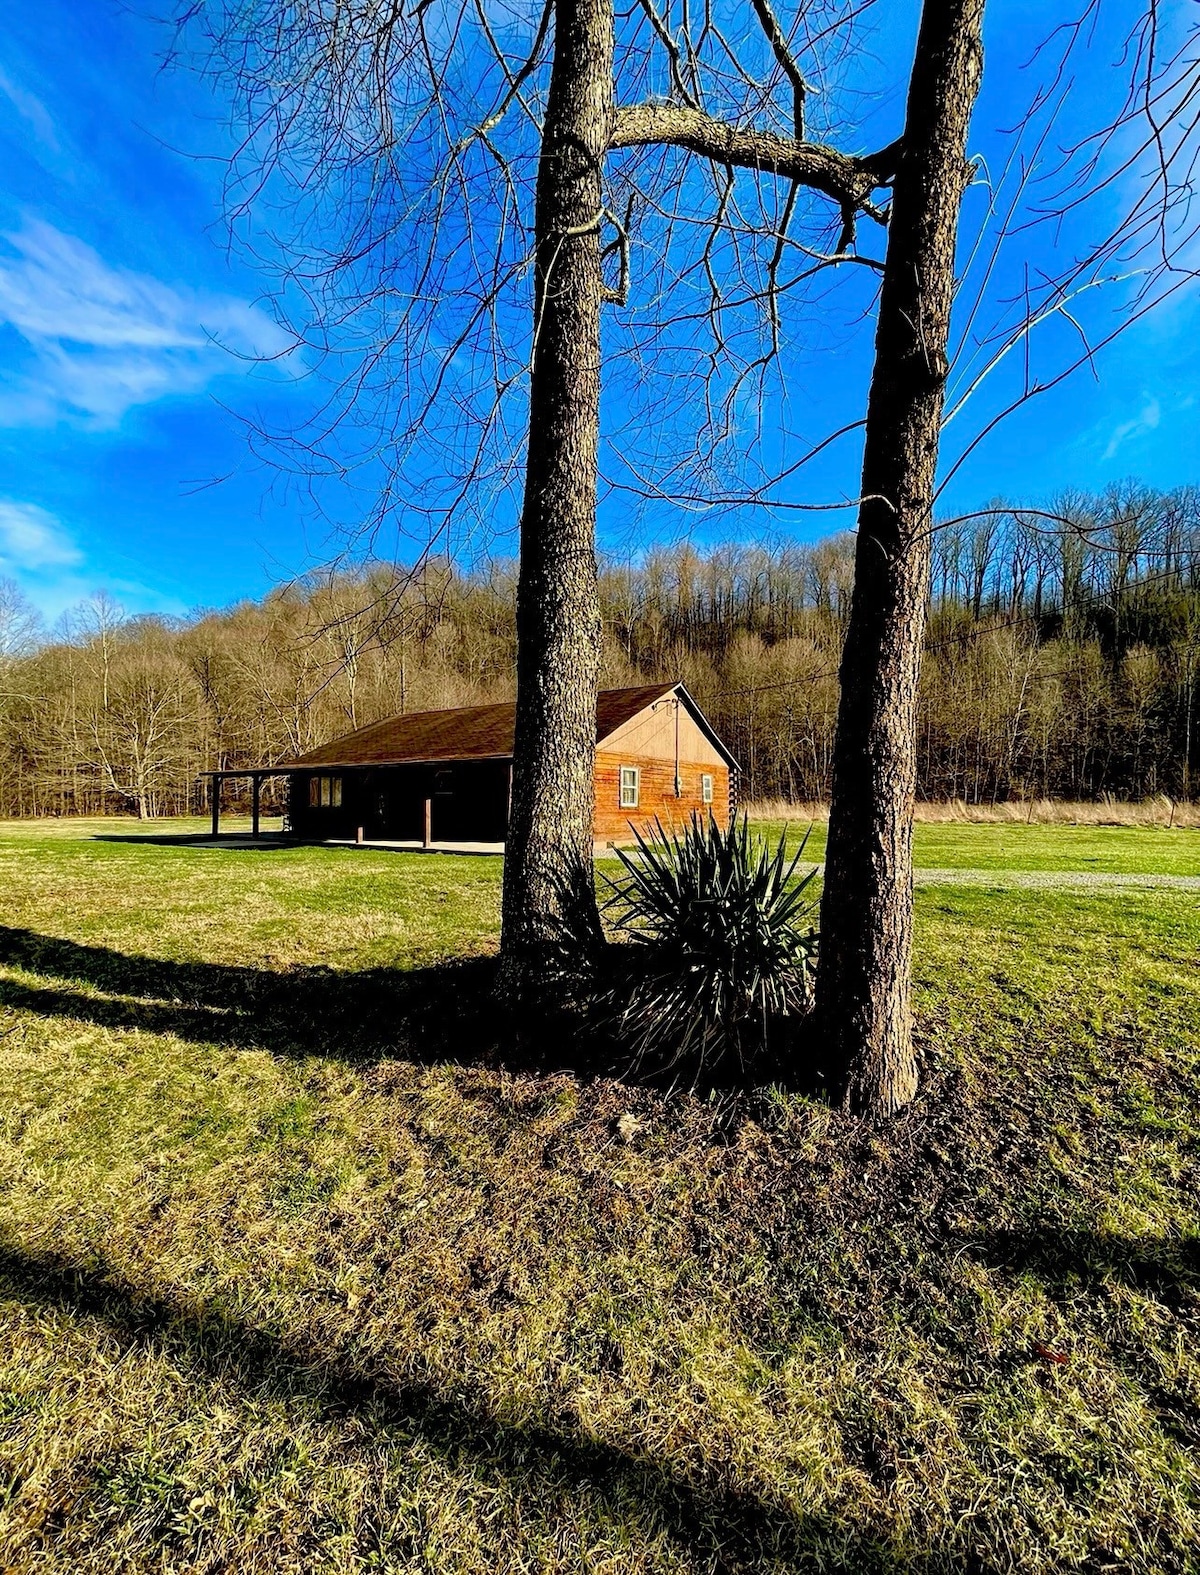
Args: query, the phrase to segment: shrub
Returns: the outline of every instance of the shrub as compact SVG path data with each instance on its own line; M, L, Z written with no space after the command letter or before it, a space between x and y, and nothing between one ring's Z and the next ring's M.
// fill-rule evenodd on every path
M817 943L816 927L802 924L815 908L808 891L814 872L794 878L807 839L789 863L783 836L773 851L760 839L751 837L745 817L722 830L710 815L706 822L695 816L682 833L657 826L648 836L638 835L636 853L618 852L625 872L612 882L603 910L622 944L611 948L612 969L606 1001L609 1016L641 1069L675 1072L692 1080L770 1075L771 1023L806 1010L810 995L810 974Z

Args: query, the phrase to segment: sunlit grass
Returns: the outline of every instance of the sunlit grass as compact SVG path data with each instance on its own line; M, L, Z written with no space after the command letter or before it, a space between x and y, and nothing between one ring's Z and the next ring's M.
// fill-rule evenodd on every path
M914 829L914 860L918 869L1049 871L1110 874L1156 874L1200 877L1200 829L1003 824L917 823ZM816 821L809 832L806 854L816 863L824 859L827 825ZM804 824L787 824L789 845L794 847L808 829ZM785 823L764 821L755 823L769 835L778 836Z
M376 969L435 986L438 960L495 950L500 862L337 849L236 850L92 839L64 826L0 830L0 1567L34 1571L546 1571L1021 1570L1190 1570L1200 1541L1200 1264L1197 1209L1200 904L1192 892L921 890L915 984L927 1078L920 1102L879 1132L776 1089L741 1103L667 1098L570 1072L571 1045L539 1075L505 1068L487 1013L466 1014L446 1045Z

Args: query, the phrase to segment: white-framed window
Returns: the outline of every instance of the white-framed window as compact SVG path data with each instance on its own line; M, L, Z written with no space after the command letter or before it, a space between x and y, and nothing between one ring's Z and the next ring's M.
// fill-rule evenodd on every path
M711 805L714 800L714 779L712 774L704 773L701 777L701 792L702 802L706 805Z
M620 785L619 800L621 808L635 808L639 806L640 792L640 773L639 768L632 766L620 766Z

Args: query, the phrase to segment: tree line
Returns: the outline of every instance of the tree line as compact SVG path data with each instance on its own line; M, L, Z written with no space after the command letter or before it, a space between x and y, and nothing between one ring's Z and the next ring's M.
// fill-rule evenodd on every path
M867 85L857 0L803 0L783 14L762 0L717 19L707 8L560 0L494 17L481 5L298 7L281 0L218 0L177 10L176 35L199 69L231 90L240 131L225 186L228 216L253 251L262 200L290 219L274 265L277 309L330 386L313 419L283 433L284 453L311 485L374 494L357 539L375 541L398 496L428 520L430 542L523 476L516 592L515 737L501 915L499 998L533 1017L560 999L564 923L581 979L601 938L592 867L594 714L606 656L594 527L603 452L599 394L607 365L652 409L648 467L624 442L640 425L629 408L612 459L639 496L772 500L826 443L862 431L853 591L845 617L814 999L823 1076L837 1101L855 1112L894 1113L917 1089L910 1006L912 800L918 785L918 706L943 429L998 368L992 411L954 429L963 446L943 467L943 487L1001 419L1095 360L1097 352L1184 286L1191 273L1196 60L1157 0L1148 0L1107 46L1120 86L1090 125L1070 131L1069 85L1107 45L1091 14L1049 22L1034 51L1042 80L1006 96L998 184L967 144L982 73L984 0L923 0L909 69L901 36L888 42L883 80ZM782 348L828 309L836 275L852 288L851 319L874 322L874 354L861 417L786 458L795 366ZM972 186L989 190L959 274L959 221ZM1071 326L1071 345L1034 358L1030 338L1044 325ZM898 99L906 82L902 128L863 111ZM1054 238L1048 269L1026 249L1033 231Z
M516 566L499 562L471 571L432 561L412 571L377 562L290 584L256 600L182 619L125 614L111 598L98 594L45 633L12 585L0 593L0 814L11 816L135 813L146 817L203 812L203 770L275 763L345 731L393 714L514 697ZM1044 511L997 506L940 527L936 534L918 722L918 791L922 797L984 803L1035 797L1193 797L1200 757L1200 488L1163 493L1128 483L1096 497L1069 496ZM846 534L817 542L658 548L633 561L604 561L600 578L604 626L602 681L608 687L682 677L739 759L742 799L826 800L829 796L841 653L853 574L853 539Z

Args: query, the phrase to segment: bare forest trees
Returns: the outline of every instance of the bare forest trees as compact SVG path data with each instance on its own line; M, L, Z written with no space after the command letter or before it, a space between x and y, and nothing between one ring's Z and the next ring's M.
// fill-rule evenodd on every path
M13 736L19 724L25 698L21 678L21 664L36 648L43 634L42 620L15 582L7 577L0 577L0 739ZM8 758L8 751L0 749L0 802L20 802L20 781L11 775L14 763Z
M320 579L186 622L124 618L110 602L102 630L93 615L71 618L53 638L37 634L4 661L0 710L0 815L135 812L138 705L162 696L160 763L147 781L147 814L201 812L200 770L262 764L399 711L513 698L517 593L512 565L492 564L471 575L431 562L411 580L394 618L347 668L334 625L339 608L353 621L398 571L380 566ZM1165 496L1132 486L1071 501L1077 554L1064 554L1043 513L1020 509L986 516L994 548L978 600L973 586L972 521L938 535L940 566L930 606L917 708L917 796L987 806L1046 798L1084 800L1194 797L1200 763L1200 494L1187 489ZM600 678L605 687L683 677L740 761L742 800L829 801L840 660L847 625L854 540L840 536L805 547L791 542L657 550L639 562L601 561L598 583L604 633ZM1107 543L1115 523L1135 505L1144 524L1117 607L1113 606ZM109 776L97 740L116 769Z
M282 196L301 221L281 267L280 305L309 361L334 368L311 430L284 445L305 478L366 485L358 535L375 543L399 496L439 547L510 494L524 454L518 616L518 729L502 947L510 990L538 982L540 953L567 901L594 924L589 855L591 718L601 651L594 529L600 438L601 349L618 334L640 368L639 397L659 414L648 454L607 449L626 489L647 499L796 506L777 492L825 442L786 465L764 433L769 386L786 391L786 337L799 327L805 281L832 268L881 279L875 365L864 428L858 550L835 749L830 863L818 992L830 1080L853 1109L892 1111L915 1087L906 993L911 905L908 844L916 766L916 702L941 432L1014 349L1023 352L1024 376L1009 409L1052 387L1093 356L1079 300L1102 285L1119 287L1125 327L1177 288L1193 232L1188 207L1196 61L1149 0L1124 42L1128 93L1107 124L1061 154L1032 223L1064 218L1123 175L1134 190L1100 238L1001 303L990 327L978 327L1002 249L1099 15L1096 0L1046 30L1046 81L1036 84L987 215L990 226L958 344L950 334L968 126L981 68L982 0L923 0L913 67L887 74L908 82L906 126L878 151L858 154L846 96L832 98L819 140L810 135L813 71L855 79L858 23L873 5L805 0L785 17L760 0L724 12L644 1L618 14L608 0L547 0L536 18L462 0L445 7L261 0L249 6L197 0L182 17L198 27L209 67L234 84L244 136L229 188L234 218ZM1084 349L1037 374L1027 351L1031 332L1057 318L1080 330ZM858 249L860 219L888 235L884 259ZM946 475L955 474L1004 409L960 442ZM605 327L604 305L629 307L640 290L648 310Z

